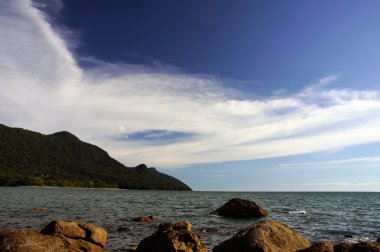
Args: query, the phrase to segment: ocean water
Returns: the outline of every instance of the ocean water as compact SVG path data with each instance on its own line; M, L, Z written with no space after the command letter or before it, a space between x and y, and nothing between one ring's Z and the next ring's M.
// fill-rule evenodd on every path
M107 249L111 251L123 251L131 245L137 245L139 241L153 233L160 223L187 220L191 222L194 230L199 236L209 251L216 245L237 233L240 229L266 218L236 219L209 215L209 213L234 197L238 197L252 200L268 210L269 214L267 218L278 220L287 224L312 241L325 239L338 242L345 241L353 242L357 240L376 240L380 235L380 193L354 192L185 192L163 191L143 191L92 189L38 188L21 187L16 188L2 187L0 191L0 229L19 229L40 230L52 220L63 219L73 219L93 223L104 227L109 233ZM151 215L155 218L153 222L145 223L132 222L131 219L141 215ZM354 238L346 238L345 235L352 235Z

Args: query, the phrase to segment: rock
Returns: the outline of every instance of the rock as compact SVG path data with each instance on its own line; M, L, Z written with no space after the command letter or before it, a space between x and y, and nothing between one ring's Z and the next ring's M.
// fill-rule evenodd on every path
M288 226L277 221L271 220L265 220L243 229L240 231L230 239L223 242L217 246L211 251L216 252L226 252L249 251L272 252L293 252L307 248L311 246L308 240L303 237Z
M135 252L137 248L137 246L135 245L134 245L130 246L130 247L126 249L126 252Z
M58 249L64 249L65 247L63 240L56 236L46 236L34 231L22 231L4 230L0 230L0 251L15 252L21 252L25 251L34 252L41 251L50 252L54 252Z
M97 245L103 248L106 244L107 236L107 231L102 228L92 224L77 221L63 220L59 220L57 221L53 221L48 224L41 232L42 234L51 235L58 235L63 236L74 239L82 239L89 242Z
M223 205L223 206L212 212L209 214L216 214L221 216L230 217L260 217L267 216L268 212L264 209L252 201L238 198L233 198Z
M334 246L334 252L349 252L352 248L352 244L346 243L341 243Z
M153 220L154 219L153 216L141 216L134 218L131 220L138 222L149 222Z
M345 238L353 238L353 235L349 234L344 235Z
M183 221L172 224L168 223L159 224L158 231L142 240L137 247L136 252L189 252L207 252L207 250L201 242L196 234L191 231L191 224L186 221Z
M310 247L302 250L297 251L300 252L334 252L334 243L332 242L326 241L323 241L315 243Z
M377 240L377 242L380 242L380 236Z
M65 243L68 248L69 251L75 251L97 252L104 252L103 248L100 246L99 246L96 244L83 240L79 239L80 240L68 238L66 237L62 237L62 239Z
M103 247L106 245L107 239L108 234L106 230L98 226L88 223L78 222L79 227L80 227L86 231L86 236L85 240Z
M42 252L40 251L49 252L72 252L76 251L99 252L105 251L100 247L94 244L87 242L83 240L78 240L69 238L62 236L50 235L46 235L33 231L22 231L0 230L0 251L3 252Z
M334 246L334 252L380 252L380 244L377 242L366 242L362 241L354 244L345 243L341 243Z
M380 252L380 244L376 242L369 242L365 241L367 242L360 242L355 244L354 243L352 249L349 251L352 252Z
M41 231L42 234L51 235L62 235L70 238L77 239L84 239L86 236L86 231L79 227L77 222L71 221L57 220L59 221L53 221L51 222L43 229Z

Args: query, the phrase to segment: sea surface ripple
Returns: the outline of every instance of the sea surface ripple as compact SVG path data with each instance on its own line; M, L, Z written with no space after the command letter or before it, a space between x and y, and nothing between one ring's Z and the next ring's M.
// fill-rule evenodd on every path
M160 223L187 220L191 222L194 230L199 236L209 251L219 243L233 236L240 229L266 218L237 219L233 218L225 218L208 214L232 198L237 197L253 200L270 212L267 218L282 221L312 241L325 239L337 242L361 240L375 240L380 234L380 193L362 192L188 192L166 191L142 191L99 189L42 188L26 187L0 187L0 229L21 229L40 230L52 220L65 219L80 220L102 226L109 232L108 244L106 248L109 251L123 251L131 245L136 245L144 238L152 234ZM154 215L154 221L147 223L132 222L131 219L141 215ZM352 235L353 238L346 238L345 235Z

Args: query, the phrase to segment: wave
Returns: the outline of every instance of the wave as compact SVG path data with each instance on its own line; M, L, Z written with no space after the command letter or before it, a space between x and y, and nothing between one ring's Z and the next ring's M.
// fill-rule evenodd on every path
M303 215L307 214L307 211L303 210L294 210L296 211L292 211L286 212L289 214Z

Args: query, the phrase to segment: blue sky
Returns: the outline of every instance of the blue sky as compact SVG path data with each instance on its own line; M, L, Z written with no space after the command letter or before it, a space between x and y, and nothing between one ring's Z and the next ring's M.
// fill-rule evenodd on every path
M66 129L83 140L98 145L129 167L144 163L179 178L196 190L273 191L325 190L330 191L380 191L380 26L380 1L304 1L300 0L288 1L173 1L120 1L13 0L0 2L0 122L10 126L27 128L47 134Z

